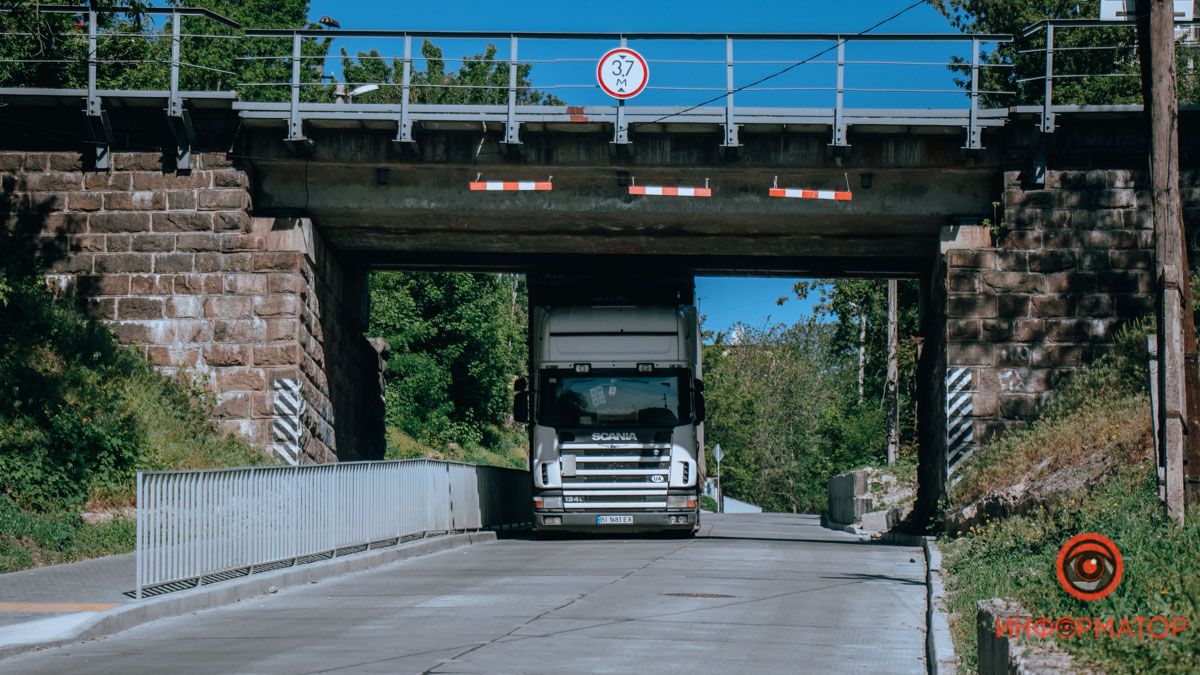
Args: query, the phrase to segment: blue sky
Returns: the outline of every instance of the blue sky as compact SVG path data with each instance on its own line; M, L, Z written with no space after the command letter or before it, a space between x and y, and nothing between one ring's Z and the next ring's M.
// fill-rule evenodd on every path
M635 3L589 2L554 0L423 2L312 0L312 19L325 15L338 19L343 29L641 32L839 32L852 35L907 6L912 0L769 1L733 3L672 0ZM727 330L739 321L754 326L794 321L810 311L815 298L801 304L790 293L795 279L767 278L700 277L696 290L708 329ZM630 43L651 61L651 87L636 100L641 105L693 105L715 94L701 89L724 87L723 64L676 63L672 61L724 61L724 43L645 41ZM610 100L590 85L596 57L615 44L588 42L550 42L529 40L521 42L520 60L575 58L579 61L534 64L533 85L552 91L572 104L607 104ZM954 86L945 67L872 64L846 67L847 88L902 88L952 90ZM735 85L740 86L810 56L832 43L749 43L735 45L737 60L781 61L777 64L749 64L735 69ZM847 59L946 62L951 55L965 56L966 44L938 45L911 43L895 46L859 43L847 46ZM966 106L966 98L957 93L918 93L848 92L847 104L874 107ZM738 105L832 105L831 92L790 90L739 94ZM944 17L923 4L883 27L878 32L954 33ZM827 62L801 66L764 87L831 87L835 67ZM402 54L399 41L342 39L335 42L333 53L343 46L351 52L375 48L385 55ZM446 57L458 57L482 51L487 41L439 41ZM326 72L341 73L336 58L327 64ZM506 58L507 43L498 39L499 57ZM780 295L794 298L781 307L775 304ZM816 59L828 62L832 53Z

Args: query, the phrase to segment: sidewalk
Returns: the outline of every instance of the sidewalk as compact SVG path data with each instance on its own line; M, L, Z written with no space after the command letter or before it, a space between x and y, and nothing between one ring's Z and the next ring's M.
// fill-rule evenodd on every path
M91 619L102 612L133 601L125 593L135 587L134 554L125 554L21 571L0 575L0 646L52 637Z
M84 641L113 634L150 621L217 607L274 592L278 588L314 583L328 578L358 572L423 555L479 543L495 541L495 532L487 531L438 535L296 566L292 566L138 600L126 595L136 587L136 573L133 553L0 575L0 660L29 651Z

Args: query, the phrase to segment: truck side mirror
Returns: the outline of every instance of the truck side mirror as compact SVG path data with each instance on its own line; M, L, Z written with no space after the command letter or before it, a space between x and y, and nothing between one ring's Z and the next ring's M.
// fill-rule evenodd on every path
M518 423L525 424L529 422L529 393L527 390L527 381L523 378L518 378L514 384L515 392L513 402L514 420Z
M706 415L706 405L705 400L704 385L701 380L697 379L693 382L694 402L694 421L698 424L704 422Z

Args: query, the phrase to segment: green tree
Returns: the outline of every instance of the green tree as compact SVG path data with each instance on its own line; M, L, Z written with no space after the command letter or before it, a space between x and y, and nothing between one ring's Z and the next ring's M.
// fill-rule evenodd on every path
M819 282L798 282L795 287L796 296L802 300L816 293L819 299L814 309L814 318L831 323L830 350L854 365L855 403L878 411L881 422L885 403L887 351L887 281L880 279L838 279ZM916 406L917 390L916 367L916 344L920 329L919 302L919 283L914 280L900 280L898 287L898 333L900 342L898 395L901 445L916 444ZM857 394L860 349L863 355L862 364L863 394L860 401ZM886 443L882 436L878 443Z
M496 61L496 45L488 44L484 53L462 58L462 66L456 71L447 73L445 60L441 48L426 39L420 48L426 66L424 70L414 70L411 75L410 102L429 104L507 104L510 65L505 61ZM393 59L390 64L375 50L360 52L352 59L344 48L341 52L344 78L349 87L367 84L379 84L380 89L356 97L356 101L367 103L398 103L402 101L403 60ZM532 66L528 64L517 64L517 105L563 105L558 98L533 89L529 79Z
M705 380L709 409L706 425L707 444L721 443L724 453L722 484L726 493L762 506L767 511L816 512L826 508L826 479L849 464L865 463L857 448L840 447L835 453L827 436L828 418L838 410L857 411L847 376L854 368L831 349L833 327L810 319L789 327L778 326L767 329L740 328L733 339L723 334L704 350ZM709 475L715 475L715 466L710 455Z
M290 80L290 38L246 38L239 30L202 17L182 17L180 88L204 91L239 90L243 97L252 100L286 100L290 88L281 84ZM87 83L87 15L41 12L41 0L17 0L9 13L0 13L0 30L9 35L0 45L0 81L9 86L80 87ZM166 89L169 85L171 40L169 23L141 11L149 4L138 0L104 0L98 4L97 80L101 88ZM205 0L190 2L172 0L173 5L206 8L240 23L243 28L310 28L319 26L307 22L309 0ZM330 39L305 38L302 42L304 88L301 96L306 100L332 100L332 88L320 84Z
M386 376L387 425L421 441L440 446L450 442L492 445L509 420L512 382L526 367L526 319L524 281L520 276L485 274L382 272L373 274L370 283L372 309L369 334L387 339L391 349Z
M1017 39L982 55L983 62L996 66L981 70L981 87L990 92L1015 92L1016 96L989 93L982 97L986 104L998 106L1039 103L1044 99L1044 80L1040 79L1045 69L1045 31L1038 31L1026 39L1021 36L1026 27L1047 19L1097 19L1100 14L1100 0L927 0L948 18L954 27L964 32L1013 34ZM1107 104L1140 103L1142 99L1135 31L1129 27L1060 27L1055 32L1053 100L1057 104ZM1181 51L1179 58L1179 93L1182 100L1195 100L1199 90L1194 54ZM968 84L968 68L960 65L954 69L965 75L959 84Z
M0 42L0 82L6 86L67 87L83 87L87 80L87 14L50 13L42 11L42 6L48 4L39 0L12 0L6 4L7 11L0 14L0 32L5 36ZM97 30L109 35L98 42L99 70L116 77L144 65L149 48L147 41L129 38L142 33L150 23L141 10L147 5L139 0L99 0L92 5L101 10Z

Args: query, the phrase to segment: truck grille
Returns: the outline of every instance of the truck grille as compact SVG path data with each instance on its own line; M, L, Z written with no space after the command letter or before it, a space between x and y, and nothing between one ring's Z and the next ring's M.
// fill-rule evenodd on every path
M648 445L636 444L573 444L561 446L561 455L575 455L576 476L563 476L564 509L595 509L660 510L665 509L670 467L670 446L659 444Z

